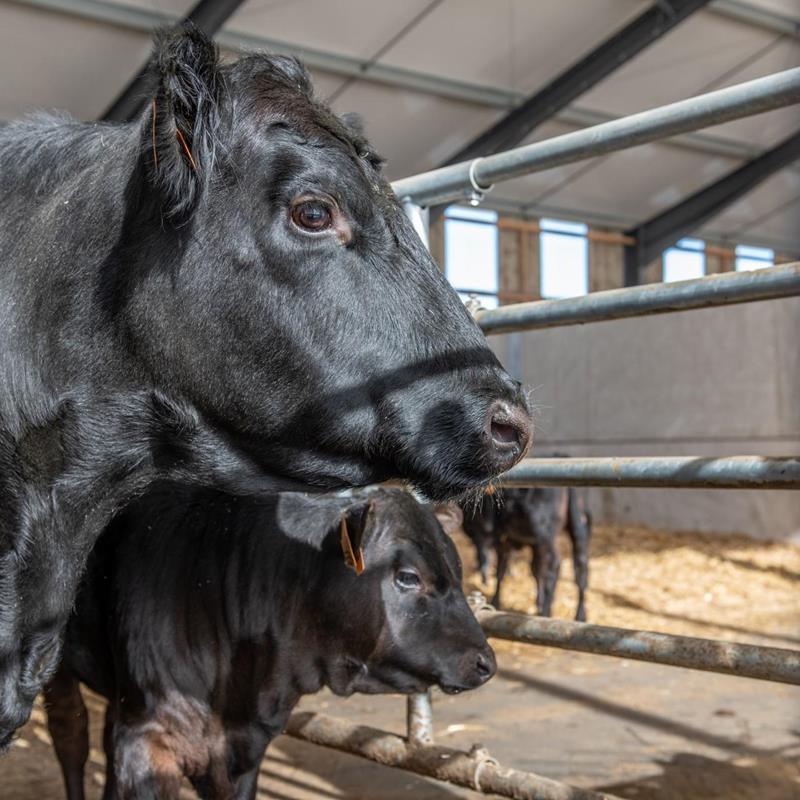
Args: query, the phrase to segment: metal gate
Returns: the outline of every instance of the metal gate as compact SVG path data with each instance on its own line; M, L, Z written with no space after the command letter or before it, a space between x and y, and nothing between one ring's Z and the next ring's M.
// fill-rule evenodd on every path
M800 102L800 72L797 68L484 158L479 158L397 181L393 186L424 241L428 241L424 206L467 198L476 204L494 183ZM431 699L429 693L408 698L406 738L315 713L295 713L286 728L289 735L392 766L488 793L520 800L595 800L612 796L574 788L531 773L503 768L480 746L465 752L433 744ZM471 598L479 621L489 637L771 681L800 685L800 651L654 633L493 611L480 596ZM744 273L721 274L694 280L605 291L571 299L528 302L475 313L479 324L487 335L572 325L800 295L800 262ZM503 485L800 489L800 458L772 458L744 455L736 457L528 458L502 477Z

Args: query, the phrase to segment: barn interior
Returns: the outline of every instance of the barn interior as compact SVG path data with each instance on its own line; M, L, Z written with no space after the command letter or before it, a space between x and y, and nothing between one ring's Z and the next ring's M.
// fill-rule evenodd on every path
M152 32L202 8L226 60L255 49L296 56L310 68L317 94L339 113L357 112L392 181L609 123L635 114L800 67L800 0L406 0L215 0L0 0L0 120L11 120L40 109L59 109L83 120L125 120L141 105L144 88L137 78L149 54ZM800 693L796 685L494 639L501 669L488 687L456 698L433 693L435 744L467 751L478 741L502 765L577 787L574 794L485 795L477 785L459 787L286 736L274 742L263 765L258 797L317 798L581 797L579 789L635 800L783 800L800 795ZM519 303L567 300L597 293L796 265L800 256L800 91L792 104L540 170L425 207L429 248L453 288L488 311ZM490 341L509 372L528 386L536 417L535 456L630 459L656 457L788 459L800 452L800 303L796 271L793 291L769 299L494 335ZM738 489L663 481L629 486L583 484L593 519L588 618L594 624L797 651L800 642L800 498L786 489L744 480ZM0 796L13 800L64 796L41 705L0 765ZM327 693L304 699L301 708L404 735L406 703L399 697L355 697L343 701ZM504 608L530 616L537 612L527 553L513 556ZM90 696L93 739L86 796L102 796L102 701ZM571 620L576 600L567 542L562 541L563 562L553 617ZM467 589L491 597L494 579L482 583L470 542L457 533Z

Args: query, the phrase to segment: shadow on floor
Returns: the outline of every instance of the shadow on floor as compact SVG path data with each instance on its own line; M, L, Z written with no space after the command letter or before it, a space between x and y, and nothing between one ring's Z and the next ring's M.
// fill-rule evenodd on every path
M800 796L800 762L797 758L783 759L772 757L742 757L731 760L719 760L692 753L681 752L673 755L669 761L656 761L662 772L649 778L602 786L601 790L631 800L752 800L789 800Z
M602 698L598 696L510 669L500 668L497 674L506 680L519 682L544 694L581 705L592 710L668 734L733 753L745 755L764 755L765 751L737 740L711 733L705 730L650 712L642 711L623 704Z

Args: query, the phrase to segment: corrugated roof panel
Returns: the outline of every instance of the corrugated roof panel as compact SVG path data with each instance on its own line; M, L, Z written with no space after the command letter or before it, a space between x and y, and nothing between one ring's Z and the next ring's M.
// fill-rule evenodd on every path
M650 4L640 0L593 0L590 5L573 6L566 12L563 0L486 2L482 0L445 0L416 28L386 54L384 63L452 78L532 93L575 62Z

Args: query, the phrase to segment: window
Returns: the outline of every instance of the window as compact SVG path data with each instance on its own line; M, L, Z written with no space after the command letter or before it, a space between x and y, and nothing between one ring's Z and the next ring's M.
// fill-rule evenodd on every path
M675 246L665 251L663 255L663 282L669 282L701 278L705 273L705 245L702 240L685 238L679 241Z
M499 286L497 213L490 210L451 206L445 212L444 232L445 274L448 280L465 301L473 294L487 308L497 308Z
M583 295L588 292L588 251L587 224L543 218L540 221L540 291L543 298L563 298Z
M735 249L736 260L735 265L736 271L746 271L765 268L774 265L774 251L768 248L756 247L745 245L738 245Z

